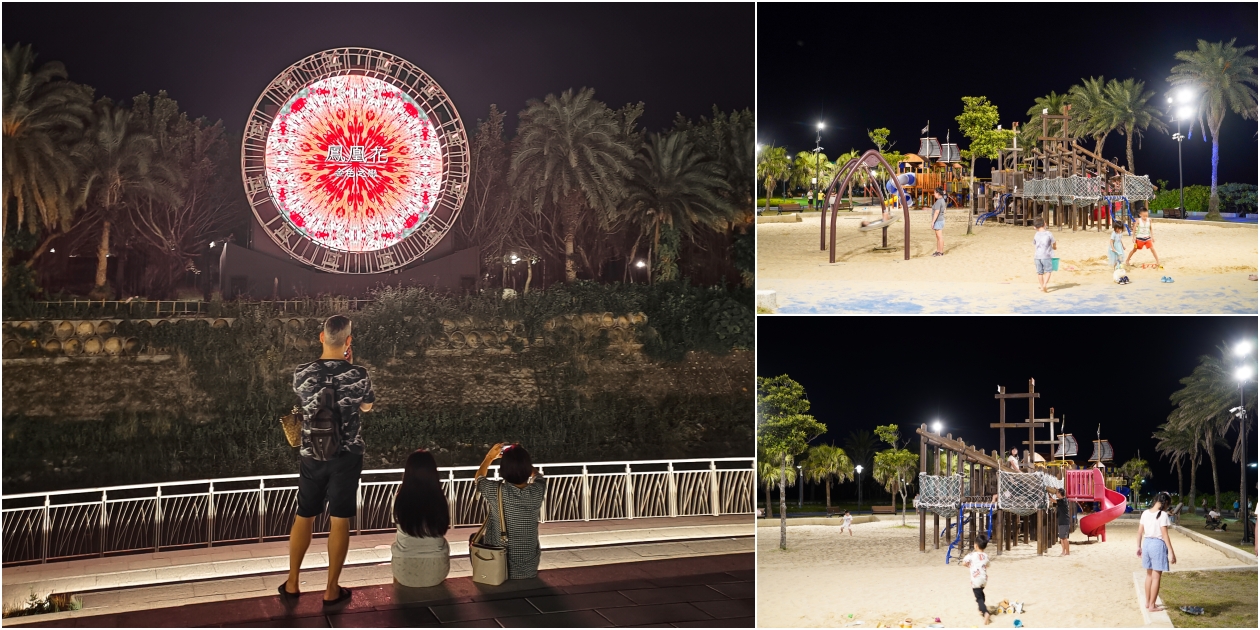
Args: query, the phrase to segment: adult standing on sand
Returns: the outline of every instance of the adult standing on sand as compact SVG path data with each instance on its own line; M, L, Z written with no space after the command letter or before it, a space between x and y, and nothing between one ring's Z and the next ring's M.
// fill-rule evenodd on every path
M932 208L932 222L935 235L937 248L933 256L944 256L944 242L943 237L944 221L944 215L946 208L943 191L940 187L932 191L935 199Z
M1169 564L1176 564L1176 556L1167 533L1169 518L1164 509L1170 502L1170 494L1161 491L1155 498L1151 508L1142 513L1138 530L1138 544L1137 555L1142 558L1142 565L1147 573L1145 584L1146 607L1149 612L1157 612L1163 609L1156 606L1162 573L1169 570Z

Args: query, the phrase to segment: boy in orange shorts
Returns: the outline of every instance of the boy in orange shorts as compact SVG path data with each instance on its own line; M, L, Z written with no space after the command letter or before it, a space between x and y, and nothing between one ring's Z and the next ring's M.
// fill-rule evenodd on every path
M1145 204L1139 211L1139 217L1135 221L1133 230L1134 238L1134 247L1126 259L1125 264L1128 265L1133 255L1140 249L1149 249L1155 259L1156 264L1162 271L1163 267L1155 251L1153 246L1152 223L1149 217L1149 210Z

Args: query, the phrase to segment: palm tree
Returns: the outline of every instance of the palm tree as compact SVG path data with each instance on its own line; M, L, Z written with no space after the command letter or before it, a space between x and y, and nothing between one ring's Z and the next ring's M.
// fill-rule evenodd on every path
M872 432L866 429L857 431L850 431L844 442L844 449L855 465L863 465L867 471L872 469L872 459L880 443Z
M827 179L820 186L829 186L836 173L852 160L858 158L860 154L855 150L851 150L839 156L834 163L832 171L827 175ZM855 177L851 178L848 184L847 196L852 197L852 187L856 184L858 179L855 174ZM839 194L847 191L837 191Z
M839 482L850 480L854 477L854 465L842 448L831 445L818 445L810 448L802 466L802 471L807 479L815 483L824 482L826 490L826 507L829 511L831 506L830 497L830 487L833 477Z
M520 123L508 181L519 188L539 213L548 201L558 207L564 246L566 282L576 281L575 242L578 228L583 219L583 208L593 210L603 216L615 211L626 192L625 179L630 176L634 150L612 111L604 104L593 99L594 89L584 88L576 93L568 89L558 97L549 93L543 101L531 100L519 115Z
M1135 504L1139 504L1138 499L1140 494L1140 490L1143 480L1151 478L1152 474L1147 461L1140 457L1140 451L1137 457L1132 458L1119 467L1118 472L1121 476L1128 478L1133 492Z
M1170 463L1176 470L1178 481L1178 495L1184 503L1187 498L1184 491L1183 464L1190 460L1190 451L1197 448L1197 441L1194 435L1188 431L1170 428L1166 422L1152 436L1157 440L1156 449L1161 456L1168 458ZM1188 505L1193 509L1194 491L1194 471L1192 467L1191 474L1191 492Z
M650 238L659 263L656 277L662 280L676 279L678 274L677 262L679 235L695 241L698 227L718 231L726 230L735 221L738 210L724 192L731 190L726 175L719 164L697 150L684 133L677 132L667 135L651 134L633 163L634 177L627 182L628 195L622 207ZM666 237L662 244L662 232Z
M68 148L82 130L91 108L91 90L67 81L67 72L60 62L48 62L34 69L35 56L30 46L19 45L4 49L3 57L3 198L0 215L0 235L6 230L10 207L14 210L17 223L32 232L55 232L67 230L80 201L75 190L80 174ZM46 248L41 246L35 252L36 257ZM10 252L5 249L5 263Z
M771 146L762 148L757 159L757 180L764 183L766 194L766 208L768 208L776 184L789 176L790 166L785 148Z
M1208 456L1212 471L1216 508L1220 510L1220 490L1215 450L1218 444L1222 444L1224 436L1233 422L1232 415L1229 410L1237 404L1238 388L1221 357L1205 355L1189 376L1179 380L1183 387L1169 397L1175 407L1168 417L1168 425L1176 430L1192 431Z
M796 470L794 466L786 466L777 458L772 458L762 451L758 452L758 478L765 487L766 497L766 518L773 518L773 506L771 498L771 491L775 486L779 486L780 494L782 498L785 486L795 484Z
M1219 199L1217 193L1217 172L1219 160L1219 130L1227 110L1237 113L1245 120L1255 120L1257 116L1256 87L1256 58L1244 54L1254 49L1254 46L1234 47L1235 38L1227 42L1210 43L1204 40L1197 40L1197 50L1176 52L1175 58L1183 62L1173 67L1171 76L1167 79L1173 86L1171 93L1187 89L1197 93L1196 119L1202 134L1206 128L1212 135L1212 171L1208 218L1219 220Z
M1109 83L1106 90L1106 108L1111 112L1110 119L1122 134L1126 136L1126 167L1131 173L1136 175L1132 142L1135 134L1140 138L1145 130L1149 127L1163 132L1167 132L1167 126L1159 119L1160 111L1148 102L1156 92L1145 89L1144 82L1129 78L1121 82Z
M93 115L84 140L74 151L85 172L82 194L91 211L101 222L101 234L97 252L94 295L104 297L109 291L106 277L111 231L125 205L147 194L173 201L176 196L170 183L175 177L163 162L155 159L157 144L152 136L143 132L133 120L130 110L115 105L108 99L102 99L93 106Z
M1068 95L1068 101L1072 106L1072 110L1075 114L1070 129L1074 137L1091 136L1095 142L1094 153L1101 157L1107 137L1111 132L1116 130L1116 124L1111 118L1107 100L1107 88L1103 76L1082 79L1082 84L1071 86Z
M1031 117L1030 126L1035 127L1037 137L1041 135L1040 124L1032 124L1041 121L1039 117L1043 109L1052 115L1058 115L1063 113L1063 108L1070 103L1069 94L1061 94L1051 91L1048 95L1036 98L1033 106L1027 110L1027 115ZM1063 125L1061 120L1049 120L1047 130L1047 136L1056 136Z

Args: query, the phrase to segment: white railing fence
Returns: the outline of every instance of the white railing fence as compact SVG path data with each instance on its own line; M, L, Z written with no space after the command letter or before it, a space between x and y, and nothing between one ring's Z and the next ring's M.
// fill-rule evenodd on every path
M281 539L287 536L296 511L297 474L199 480L0 496L3 525L3 566L114 554ZM753 513L755 501L754 458L718 458L549 464L536 466L547 478L547 491L541 514L541 521L580 521ZM393 498L401 477L402 469L362 471L354 533L392 532ZM472 481L477 467L441 468L453 526L479 525L485 517L485 506ZM329 524L326 512L315 520L316 533L327 533Z

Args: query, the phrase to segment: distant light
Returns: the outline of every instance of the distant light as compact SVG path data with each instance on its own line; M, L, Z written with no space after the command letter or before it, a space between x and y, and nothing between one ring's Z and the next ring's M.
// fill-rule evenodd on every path
M1251 378L1252 375L1250 367L1244 366L1236 369L1234 375L1237 380L1241 381L1245 381Z
M760 152L763 148L765 146L759 143L756 145L757 152Z
M1173 98L1168 96L1167 101L1169 104L1173 103Z
M56 252L55 248L50 248L49 253L54 253Z
M639 268L643 268L646 267L646 262L643 260L638 260L635 264L635 266Z
M1247 341L1242 341L1235 345L1234 351L1237 356L1246 356L1251 350L1251 344Z
M1178 109L1177 114L1177 118L1180 120L1187 120L1193 118L1195 114L1194 108L1190 107L1183 107Z
M1253 462L1249 464L1249 467L1253 468L1257 468L1257 463L1255 462Z
M815 177L816 178L811 178L811 183L813 184L817 184L817 178Z
M820 130L824 129L824 123L822 122L818 122L817 125L817 129Z
M1194 96L1194 92L1188 88L1184 88L1178 92L1177 97L1179 102L1185 103L1191 101Z
M856 471L859 475L863 470L863 466L859 464L855 468Z
M1047 115L1048 113L1048 108L1043 108L1042 113L1043 115Z
M1002 125L1000 124L997 125L997 130L1001 130L1002 129Z
M212 242L208 243L210 248L214 248L216 245L216 243L212 241Z
M935 433L940 434L940 433L942 429L942 423L938 421L935 421L932 426Z

